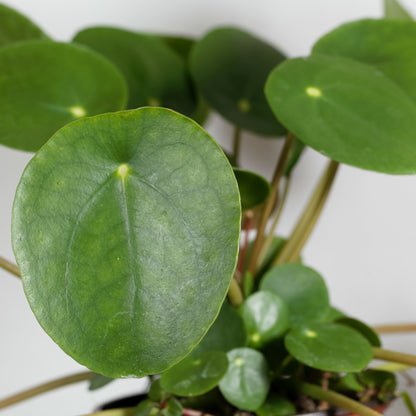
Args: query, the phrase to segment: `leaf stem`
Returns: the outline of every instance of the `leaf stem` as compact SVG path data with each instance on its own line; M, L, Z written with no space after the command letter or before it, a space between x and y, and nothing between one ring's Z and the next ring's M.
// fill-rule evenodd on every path
M376 359L403 364L411 366L416 367L416 355L402 353L394 351L382 349L378 347L373 347L373 358Z
M265 204L260 217L260 220L256 237L252 250L247 271L253 276L255 276L259 262L258 259L259 253L262 245L266 227L273 209L274 202L276 201L278 194L278 187L280 180L283 175L288 155L294 139L293 134L289 133L286 137L282 151L281 151L271 185L271 191L268 199Z
M0 257L0 268L1 268L9 272L17 277L21 278L20 272L18 266L10 262L2 257Z
M373 330L379 334L399 333L404 332L412 332L416 331L416 324L412 323L408 324L404 324L386 325L375 326L374 325Z
M403 400L411 416L416 416L416 409L414 403L409 394L405 391L404 391L399 394L399 395Z
M276 257L273 262L274 266L282 263L293 262L297 260L304 246L313 230L325 204L335 178L340 163L331 160L328 165L309 202L290 237Z
M233 141L233 155L235 163L238 165L238 161L240 152L241 138L241 128L235 126Z
M89 380L92 376L93 373L91 371L87 371L57 379L40 385L17 394L9 397L0 401L0 410L7 407L18 403L36 396L59 388L65 386L83 381Z
M84 416L133 416L136 408L134 407L128 407L130 408L111 409L92 413Z
M381 416L381 414L362 404L354 400L333 391L329 390L325 390L319 386L307 383L300 382L295 384L295 388L299 391L315 399L327 402L336 407L341 408L358 415L363 416Z
M228 297L230 302L232 306L237 307L238 307L243 303L244 299L243 293L240 286L237 281L235 277L233 277L231 281L230 286L228 290Z

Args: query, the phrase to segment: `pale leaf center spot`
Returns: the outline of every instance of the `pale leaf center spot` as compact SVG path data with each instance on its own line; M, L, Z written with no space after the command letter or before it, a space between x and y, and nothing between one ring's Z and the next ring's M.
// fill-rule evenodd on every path
M86 111L83 107L79 106L73 106L69 108L69 112L75 117L80 118L85 116L86 115Z
M314 331L310 330L306 330L305 333L306 337L311 338L315 338L317 337L317 333Z
M316 87L311 86L306 88L306 94L311 97L316 98L318 98L322 96L322 90Z
M240 99L237 104L240 111L244 113L248 113L250 110L250 104L249 100L245 99Z
M243 359L239 357L234 360L234 364L239 367L241 367L244 363Z
M128 173L128 165L126 164L121 164L117 170L117 174L122 178L123 182Z

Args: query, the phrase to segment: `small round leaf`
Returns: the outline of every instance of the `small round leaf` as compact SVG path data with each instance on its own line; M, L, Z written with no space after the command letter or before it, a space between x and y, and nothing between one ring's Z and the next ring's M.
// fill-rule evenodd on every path
M210 32L197 42L191 54L191 72L198 88L213 108L230 121L240 127L260 134L276 136L285 134L285 128L277 122L268 105L264 93L264 85L268 75L273 68L284 60L284 56L270 45L248 33L235 28L219 28Z
M277 338L285 332L289 327L290 321L288 308L283 300L277 295L271 292L265 291L258 291L247 298L241 306L241 313L249 338L249 342L255 349L271 340Z
M264 203L267 199L269 195L270 191L270 185L268 181L261 176L253 172L248 171L237 168L233 168L236 177L239 188L241 199L242 209L245 210L251 209L255 207Z
M233 350L228 353L229 367L227 372L219 384L220 391L229 402L240 409L252 411L260 407L266 399L270 385L270 381L268 375L268 368L267 363L263 355L258 351L248 348L239 348Z
M127 92L125 82L121 75L113 65L101 56L83 47L43 40L17 43L0 49L0 112L2 116L0 126L0 144L27 151L36 151L60 128L71 121L87 116L124 109Z
M373 356L372 348L368 341L359 333L348 327L341 325L329 323L314 323L306 326L298 327L291 330L285 337L285 345L289 352L299 361L311 367L325 371L344 372L353 372L360 371L366 367L371 360Z
M267 398L265 402L260 408L256 410L256 415L261 416L279 416L296 415L296 408L293 403L293 401L291 401L285 397L275 394L270 394Z
M190 356L186 358L162 374L161 381L162 388L168 392L181 396L201 395L207 392L216 386L225 374L228 368L228 359L226 353L218 351L211 351L202 354L198 357Z
M235 266L238 248L240 213L238 189L231 167L219 147L206 132L193 121L170 110L146 107L136 110L105 114L80 120L62 128L36 155L25 170L17 190L13 212L13 242L15 254L21 271L26 295L37 318L48 334L71 356L94 371L110 377L140 376L162 372L181 360L196 346L215 319L226 295Z
M308 322L323 320L327 315L330 309L328 292L323 278L314 270L299 263L291 263L277 266L271 269L265 274L260 283L260 290L270 291L277 294L285 301L289 309L289 313L292 324L302 324Z

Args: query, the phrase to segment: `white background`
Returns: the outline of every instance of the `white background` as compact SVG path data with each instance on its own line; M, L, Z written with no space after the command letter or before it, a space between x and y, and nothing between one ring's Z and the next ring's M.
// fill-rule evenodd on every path
M324 213L304 252L305 262L322 273L327 280L333 303L348 313L374 324L416 321L416 217L416 177L395 177L367 172L344 166L340 170ZM323 34L343 22L365 17L380 17L382 13L381 0L208 0L7 0L6 4L19 10L31 18L56 40L68 41L79 30L90 25L113 25L135 30L198 36L217 25L240 25L280 48L290 56L306 55L315 41ZM20 281L0 270L0 398L41 382L82 369L62 352L40 328L26 303ZM130 393L139 390L141 383L136 380L119 381L97 393L87 393L85 383L52 393L0 412L0 416L75 416L91 412L100 401L123 392ZM32 155L0 147L0 255L13 259L10 241L10 214L15 189L23 169ZM324 166L324 158L310 150L302 156L301 166L294 172L293 186L279 232L287 235ZM254 169L270 177L280 143L245 134L242 146L242 160L245 167ZM385 346L416 353L416 335L398 335L385 337ZM213 117L207 127L215 138L226 145L232 130L218 117ZM388 415L405 415L399 404ZM415 0L407 0L405 4L416 14Z

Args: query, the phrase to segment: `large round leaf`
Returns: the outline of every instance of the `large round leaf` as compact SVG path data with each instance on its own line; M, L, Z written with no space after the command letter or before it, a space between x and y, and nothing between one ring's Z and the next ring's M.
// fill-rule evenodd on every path
M289 352L299 361L311 367L326 371L343 372L353 372L360 371L366 367L371 360L373 356L371 345L361 334L346 326L329 323L315 323L293 329L285 336L285 344Z
M125 105L127 92L125 82L121 75L113 65L97 54L82 47L43 40L17 43L0 49L0 143L15 148L34 152L61 127L74 120L86 116L123 109Z
M229 364L228 371L220 382L219 386L221 392L230 403L243 410L255 410L261 406L266 399L270 386L267 363L264 357L259 351L248 348L239 348L233 350L228 353Z
M184 63L180 57L160 39L155 36L140 34L116 28L96 27L82 30L75 36L74 41L88 46L104 55L116 65L126 78L129 89L129 97L128 108L135 108L146 105L167 107L187 115L192 114L196 107L196 103L189 76Z
M277 266L271 269L265 274L260 283L260 290L270 291L277 294L284 300L288 307L290 317L292 324L302 324L307 322L323 320L328 315L330 308L328 291L322 277L314 270L301 264L295 263L290 263Z
M281 135L285 133L285 128L277 122L268 105L264 93L264 85L268 75L273 68L285 59L283 55L270 45L248 33L234 28L220 28L210 32L203 38L196 43L191 55L191 71L197 85L203 95L212 106L222 115L233 123L242 128L266 135Z
M44 34L42 30L26 17L15 10L0 3L0 48L8 44L21 41L35 39L47 39L48 37Z
M205 393L214 388L219 382L225 374L228 368L228 359L226 353L219 351L210 351L205 353L198 357L189 356L163 373L161 379L161 386L166 391L181 396L185 396L200 395Z
M416 104L398 85L376 68L348 58L315 54L307 58L297 58L283 63L272 72L266 85L266 94L273 110L282 123L307 145L337 161L366 169L395 174L407 174L416 172Z
M350 58L370 65L380 70L388 77L400 86L404 92L416 101L416 22L410 21L388 20L378 20L366 19L342 25L319 40L313 48L313 52Z
M25 171L18 188L13 209L13 246L23 279L26 295L38 320L51 337L70 355L93 370L110 377L160 373L180 360L197 344L214 320L225 297L235 265L238 245L240 213L238 190L230 165L216 143L196 123L172 111L158 108L144 108L136 110L109 114L79 120L61 129L34 157Z

